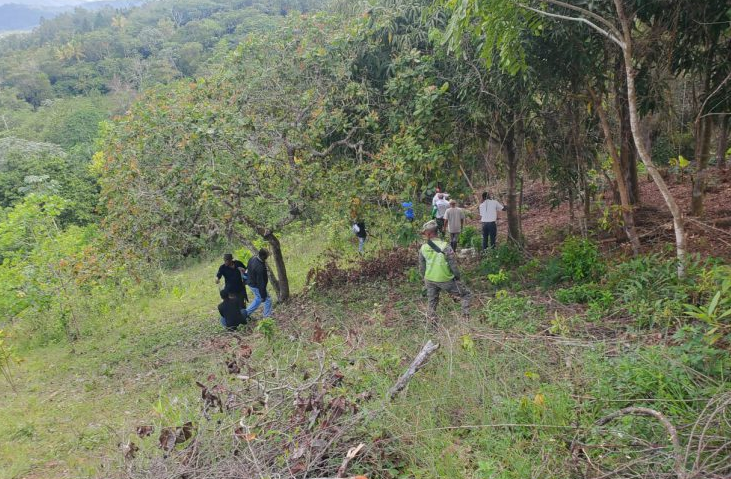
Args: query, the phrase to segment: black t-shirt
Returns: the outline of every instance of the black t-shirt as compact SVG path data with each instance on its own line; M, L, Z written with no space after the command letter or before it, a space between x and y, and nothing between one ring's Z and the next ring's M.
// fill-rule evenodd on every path
M219 312L224 319L227 326L225 327L234 329L238 326L246 323L246 319L242 312L240 303L238 299L227 299L218 305Z
M366 227L364 222L359 222L355 224L359 227L359 230L357 234L356 232L356 236L360 238L366 238L367 234Z
M239 268L245 268L245 264L235 259L231 268L223 264L220 266L216 276L219 280L223 276L225 280L225 290L236 293L245 291L244 283Z

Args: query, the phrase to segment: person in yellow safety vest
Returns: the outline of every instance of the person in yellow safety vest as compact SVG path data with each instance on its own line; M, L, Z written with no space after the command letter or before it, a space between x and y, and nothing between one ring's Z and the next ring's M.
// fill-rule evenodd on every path
M437 322L436 311L441 291L460 297L463 315L467 316L469 312L470 292L460 281L460 274L456 263L454 251L447 242L438 239L437 222L433 220L424 224L421 232L426 240L419 250L419 268L427 289L428 305L427 319L433 323Z

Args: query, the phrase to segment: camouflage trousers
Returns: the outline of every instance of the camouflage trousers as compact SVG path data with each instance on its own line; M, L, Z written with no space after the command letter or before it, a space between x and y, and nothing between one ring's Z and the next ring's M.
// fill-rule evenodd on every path
M462 313L466 316L469 312L469 307L471 294L468 288L458 281L454 279L446 282L433 282L425 279L428 302L428 309L427 316L430 321L436 320L436 312L439 301L439 296L442 291L446 293L461 298L461 303Z

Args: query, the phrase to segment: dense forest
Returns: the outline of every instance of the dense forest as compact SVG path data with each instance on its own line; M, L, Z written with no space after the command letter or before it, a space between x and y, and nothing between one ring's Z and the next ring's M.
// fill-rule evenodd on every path
M0 37L0 368L9 399L24 394L22 361L61 348L79 357L110 347L93 381L119 380L148 403L109 403L142 414L153 408L164 457L151 445L135 446L120 419L86 448L90 457L116 440L123 449L114 468L119 477L347 477L346 470L373 478L674 477L727 477L731 472L728 376L731 372L731 208L727 165L731 90L731 7L727 0L525 0L380 0L364 3L341 0L160 0L129 8L76 9L45 21L31 32ZM462 266L481 307L466 324L451 308L441 331L424 333L415 245L438 188L471 210L488 189L506 206L497 250L481 253L476 221L461 234ZM277 302L276 320L264 319L242 336L224 339L198 325L218 297L206 299L203 285L214 273L199 268L227 250L246 260L264 246L272 253L268 273ZM432 384L413 385L412 400L387 391L427 337L450 347L424 375ZM179 355L190 345L219 355L208 369L192 360L159 383L142 390L126 384L133 364L155 369L189 362ZM56 477L105 476L110 461L67 462ZM6 432L15 446L35 455L36 427L14 421ZM350 223L365 220L373 232L371 252L355 258ZM30 477L36 463L23 459L0 479ZM158 315L177 328L144 332L143 318L156 324ZM417 223L403 220L403 202L415 204ZM0 448L0 460L14 457L11 446ZM167 344L169 359L150 361ZM200 397L203 409L179 398Z

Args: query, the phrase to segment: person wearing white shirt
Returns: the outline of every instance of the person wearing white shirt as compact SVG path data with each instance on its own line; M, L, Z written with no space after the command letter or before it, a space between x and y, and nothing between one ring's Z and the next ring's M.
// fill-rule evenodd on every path
M498 211L504 210L504 206L499 202L492 199L490 194L485 191L482 195L482 202L479 207L479 211L481 219L482 229L482 249L484 250L488 248L488 244L495 249L497 232L497 217Z
M447 193L441 193L437 187L437 191L434 196L432 200L432 206L435 207L440 195L442 195L442 198L445 199L449 198L450 195Z
M446 212L450 207L450 203L444 199L443 193L438 195L439 196L435 205L436 211L436 216L437 230L438 234L442 237L444 236L444 229L445 221L444 216Z

